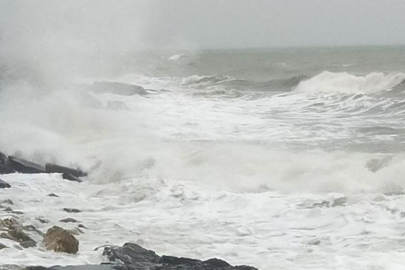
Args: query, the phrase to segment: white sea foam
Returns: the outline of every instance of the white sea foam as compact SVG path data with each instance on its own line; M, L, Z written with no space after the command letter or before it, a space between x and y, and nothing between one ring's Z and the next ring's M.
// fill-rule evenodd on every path
M296 91L316 92L339 93L343 93L358 94L356 93L368 94L390 90L394 87L405 81L405 74L401 73L393 73L389 74L379 73L371 73L364 76L358 76L344 72L340 73L335 73L325 71L307 80L302 82L297 86Z

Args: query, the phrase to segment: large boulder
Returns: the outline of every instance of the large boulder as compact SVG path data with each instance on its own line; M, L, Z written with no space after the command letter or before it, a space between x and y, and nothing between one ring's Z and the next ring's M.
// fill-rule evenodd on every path
M45 173L45 168L42 166L38 164L25 160L21 158L13 157L15 156L10 156L9 159L9 161L13 169L18 172L23 173L31 174L38 173Z
M46 249L55 251L56 252L63 252L73 254L77 254L79 246L79 241L74 237L72 233L57 226L53 226L52 228L48 229L43 239L43 243Z

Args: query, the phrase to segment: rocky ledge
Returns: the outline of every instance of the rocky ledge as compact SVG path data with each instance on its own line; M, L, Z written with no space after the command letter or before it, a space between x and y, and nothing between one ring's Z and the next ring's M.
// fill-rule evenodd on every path
M242 265L240 266L233 266L222 260L214 258L203 261L195 259L170 256L159 256L154 251L146 249L134 243L127 243L120 247L104 247L103 255L107 257L110 262L97 265L65 266L53 266L48 268L39 266L20 267L13 265L0 266L0 270L257 270L256 268Z
M74 169L62 166L56 164L48 163L44 166L35 163L18 157L12 156L8 156L1 152L0 153L0 174L6 174L18 172L19 173L33 174L38 173L60 173L63 179L73 181L79 182L83 181L79 178L87 176L88 175L79 169ZM0 184L0 188L8 188L11 186L6 183L3 180Z

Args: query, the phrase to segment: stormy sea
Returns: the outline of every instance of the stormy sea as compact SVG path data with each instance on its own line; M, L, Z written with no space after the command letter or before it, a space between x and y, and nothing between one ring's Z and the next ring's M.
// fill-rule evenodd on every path
M132 242L162 254L200 259L220 258L234 265L250 265L259 269L400 269L405 263L405 57L405 47L351 47L180 51L140 51L89 59L93 68L82 67L81 73L71 71L69 66L63 66L65 77L52 76L52 65L43 67L34 62L2 65L0 99L0 152L43 165L53 163L82 170L88 174L81 182L63 180L60 173L42 173L34 174L10 173L0 177L12 187L0 190L0 219L13 217L43 233L52 225L74 230L80 244L78 254L58 253L46 250L40 245L22 249L13 239L0 238L0 243L7 247L0 250L0 264L47 266L97 264L107 261L100 247ZM28 231L31 238L39 243L42 236L34 231ZM61 223L65 218L74 218L77 222ZM69 214L64 208L81 210ZM47 79L40 74L47 68Z

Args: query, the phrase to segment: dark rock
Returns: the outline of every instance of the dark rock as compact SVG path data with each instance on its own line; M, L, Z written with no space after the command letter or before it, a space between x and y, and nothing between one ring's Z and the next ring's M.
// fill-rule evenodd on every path
M62 178L66 180L78 182L82 182L82 180L75 176L68 173L63 173L62 176Z
M9 188L11 187L10 184L9 184L6 182L0 179L0 189Z
M45 173L45 168L42 166L38 164L19 158L10 156L9 159L11 165L17 172L30 174L37 173Z
M12 240L18 242L24 247L28 246L33 247L31 246L36 246L36 242L25 233L22 229L15 225L11 224L9 224L7 228L7 232L0 234L0 238L4 238Z
M26 225L28 226L23 226L23 229L27 231L35 232L39 235L44 236L44 233L36 228L35 226L31 225Z
M105 247L103 253L111 262L117 262L124 263L125 266L120 266L119 270L129 269L130 270L257 270L256 268L248 266L232 266L228 263L219 259L211 259L204 261L194 259L169 256L159 256L154 252L150 250L147 250L136 244L132 243L127 243L122 247Z
M48 229L47 233L45 234L43 242L46 249L55 251L56 252L64 252L72 254L76 254L78 251L79 245L79 241L69 232L59 227L55 226L51 227L53 228Z
M228 267L232 266L228 263L222 260L215 258L211 259L210 259L203 262L204 265L209 266L213 268L222 268Z
M3 174L14 173L15 171L12 167L10 163L9 158L4 153L0 152L0 174Z
M77 209L71 208L63 208L63 211L70 213L80 213L81 211Z
M87 229L87 226L86 228L83 224L79 224L78 227L83 229Z
M45 166L45 171L48 173L57 173L68 174L75 177L84 177L88 175L84 172L78 169L74 169L58 165L49 163L48 162Z
M20 211L16 211L9 207L5 208L5 211L11 213L19 215L24 214L24 212Z
M79 222L75 219L71 218L67 218L65 219L61 219L60 222L67 223L74 223Z
M8 204L13 205L13 204L12 200L8 199L4 200L0 202L2 204Z
M3 249L7 248L7 246L3 245L5 244L0 243L0 250Z
M129 96L136 95L147 95L147 91L142 87L141 86L128 84L117 82L110 82L103 81L99 82L94 82L92 86L89 87L89 90L94 92L101 93L109 93L119 95Z
M39 218L35 218L41 223L44 224L49 223L49 221L43 218L37 217Z
M36 246L36 242L34 241L23 241L25 242L21 242L20 245L25 248L35 247Z
M100 265L91 265L71 266L54 266L50 268L47 269L49 270L138 270L136 269L128 269L127 267L123 266L114 265L108 264L104 264ZM37 270L35 269L26 269L29 270ZM145 270L147 269L145 268L144 268Z
M49 197L59 197L59 196L53 193L48 194Z
M194 259L178 257L170 256L162 256L159 262L159 263L164 264L176 265L185 264L195 264L202 261Z
M104 248L103 255L108 257L109 261L121 261L125 264L131 264L140 262L155 263L159 263L160 257L153 251L145 249L137 244L131 243L125 243L123 247L108 247Z

